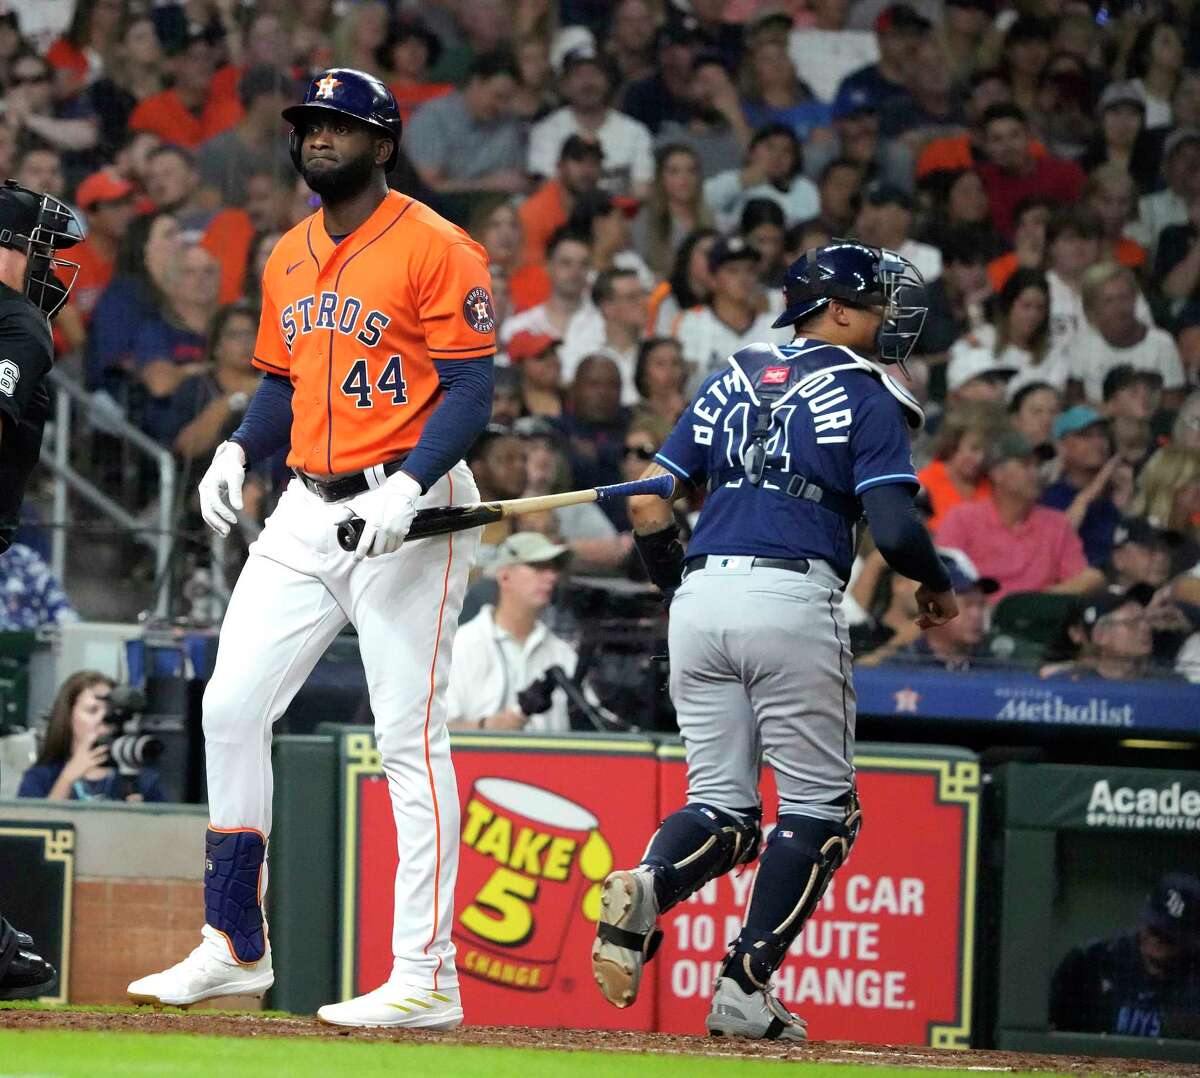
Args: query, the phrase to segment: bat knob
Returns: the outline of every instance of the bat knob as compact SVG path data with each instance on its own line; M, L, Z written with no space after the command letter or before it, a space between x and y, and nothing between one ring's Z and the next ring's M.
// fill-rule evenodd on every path
M346 552L353 552L357 547L366 523L362 517L353 516L337 524L337 538L339 546Z

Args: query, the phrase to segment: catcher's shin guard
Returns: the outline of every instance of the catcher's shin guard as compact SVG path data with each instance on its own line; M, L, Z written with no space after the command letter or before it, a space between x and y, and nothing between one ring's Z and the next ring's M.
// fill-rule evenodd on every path
M780 816L762 854L743 928L723 964L722 973L732 978L747 992L764 989L823 895L835 871L845 862L861 824L861 811L855 793L850 792L845 820L838 822L791 814Z
M259 961L266 954L266 934L261 901L261 890L266 848L265 835L254 829L219 829L210 827L206 833L205 888L205 922L225 937L234 958L244 966Z

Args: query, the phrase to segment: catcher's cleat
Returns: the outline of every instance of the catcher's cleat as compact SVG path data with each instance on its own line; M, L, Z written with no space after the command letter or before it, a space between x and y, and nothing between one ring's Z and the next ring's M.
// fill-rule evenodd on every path
M595 980L606 999L619 1009L631 1005L637 998L643 965L653 957L662 939L662 932L657 927L658 909L652 869L640 867L630 871L617 871L610 874L603 883L601 893L601 910L592 951L592 963Z
M788 1011L769 988L760 989L748 994L730 977L718 976L714 986L714 993L710 1012L706 1020L706 1026L711 1036L730 1036L757 1039L796 1041L807 1041L807 1025L805 1020Z
M436 1031L450 1031L458 1028L463 1023L463 1011L458 988L446 988L434 990L407 985L387 983L372 992L340 1003L322 1006L317 1013L318 1020L326 1024L347 1027L424 1029Z
M53 991L58 979L55 967L37 953L34 942L29 935L16 929L4 919L0 917L0 1000L32 999L49 994Z
M201 929L204 939L185 959L166 970L136 980L128 986L127 993L132 1002L152 1005L185 1007L207 999L228 996L262 997L274 981L269 944L263 958L251 964L239 964L231 956L228 945L221 935L208 924Z

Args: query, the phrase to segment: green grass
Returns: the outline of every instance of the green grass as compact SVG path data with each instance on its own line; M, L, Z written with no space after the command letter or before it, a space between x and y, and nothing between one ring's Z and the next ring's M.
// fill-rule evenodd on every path
M279 1038L233 1038L181 1035L55 1031L0 1031L0 1078L236 1078L261 1075L276 1078L322 1078L333 1075L450 1078L587 1078L594 1076L660 1076L712 1078L781 1074L781 1066L796 1070L799 1078L944 1078L971 1072L923 1069L894 1069L781 1061L642 1055L634 1061L628 1054L572 1052L466 1046L418 1045ZM1023 1078L1056 1078L1045 1074Z

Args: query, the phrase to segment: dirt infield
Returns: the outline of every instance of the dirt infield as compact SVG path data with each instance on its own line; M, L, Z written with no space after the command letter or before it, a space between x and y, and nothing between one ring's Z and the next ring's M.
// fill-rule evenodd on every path
M393 1031L338 1031L313 1019L209 1012L157 1011L149 1008L136 1012L0 1009L0 1030L63 1030L190 1034L218 1036L383 1040L452 1044L649 1054L720 1056L867 1065L919 1067L988 1072L1044 1071L1075 1075L1132 1076L1140 1075L1200 1078L1200 1065L1086 1056L1058 1056L992 1051L946 1051L919 1047L866 1045L843 1042L820 1042L798 1046L657 1034L497 1027L473 1027L446 1034Z

